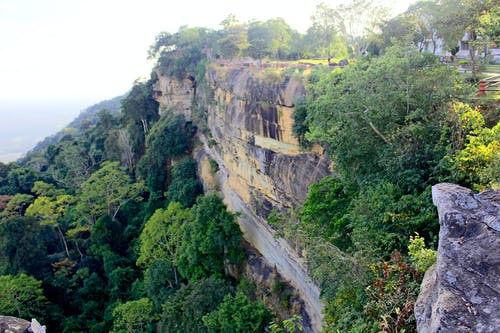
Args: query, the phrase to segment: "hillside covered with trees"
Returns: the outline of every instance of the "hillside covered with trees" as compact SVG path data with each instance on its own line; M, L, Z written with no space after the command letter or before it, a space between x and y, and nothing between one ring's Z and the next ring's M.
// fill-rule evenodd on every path
M211 103L211 92L206 76L209 64L250 58L261 63L283 62L312 65L292 73L306 80L306 97L296 101L293 130L304 151L318 143L332 162L332 175L311 186L304 204L286 210L270 212L268 224L305 254L310 276L319 287L325 304L323 332L416 332L413 307L424 272L433 263L439 228L430 193L431 186L440 182L453 182L479 191L500 188L500 111L498 96L477 97L477 79L490 60L474 52L500 44L500 6L497 0L419 1L398 17L389 18L369 0L358 0L335 8L320 4L306 33L297 32L281 18L243 23L230 14L218 30L196 27L181 27L176 33L160 32L148 52L157 65L148 81L136 83L121 101L119 112L102 109L92 121L80 119L78 129L45 144L18 163L0 164L0 314L29 319L33 316L54 332L301 332L304 319L291 307L290 296L280 281L265 296L256 283L243 274L249 248L236 222L237 214L229 211L217 194L204 194L193 152L199 144L199 132L207 132L205 104ZM169 109L159 114L159 105L153 96L153 86L161 75L191 80L198 91L191 121ZM458 59L444 61L425 46L430 36L441 39L452 56L463 35L468 34L471 53L467 60L473 73L458 73Z

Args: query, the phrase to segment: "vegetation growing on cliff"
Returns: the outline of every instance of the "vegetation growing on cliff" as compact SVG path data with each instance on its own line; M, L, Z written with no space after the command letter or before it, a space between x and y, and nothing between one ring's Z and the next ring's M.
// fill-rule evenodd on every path
M75 137L68 137L44 150L45 158L61 162L49 165L45 172L37 172L14 165L2 165L2 186L5 196L0 225L0 275L3 280L0 304L3 314L27 317L36 316L55 331L66 332L131 332L209 330L227 326L227 316L251 315L256 321L252 323L253 331L260 331L271 319L270 313L261 303L247 298L254 296L236 290L237 282L227 274L227 269L237 270L243 259L242 236L233 214L227 211L221 199L215 195L201 196L195 163L190 156L192 130L179 115L165 114L160 118L152 116L148 94L141 83L140 93L133 90L124 100L126 111L120 119L104 113L96 124L85 129ZM105 142L122 128L128 128L132 146L132 163L119 154L109 161ZM73 158L82 158L85 172L76 172L82 165L60 156L77 146L84 155L72 154ZM227 303L234 298L238 301L231 314L226 313ZM80 177L52 177L52 175L69 175L69 170ZM241 324L245 333L248 322L241 316Z
M423 238L434 247L437 243L437 216L430 200L430 186L443 181L455 182L479 190L498 188L498 117L487 127L483 119L488 115L488 106L476 99L468 84L451 66L441 63L433 54L425 53L402 37L400 41L393 39L380 56L363 58L341 70L319 70L310 76L308 99L302 103L295 116L295 133L302 142L318 142L323 146L334 163L337 179L328 178L311 188L303 207L290 213L275 224L284 231L293 229L293 242L306 249L312 276L321 287L326 306L326 331L381 331L414 331L413 307L422 273L433 259L432 252L415 253L415 239L423 249Z
M430 186L441 181L452 181L479 190L499 187L500 137L497 111L488 113L471 94L469 83L433 55L422 52L422 39L429 32L421 14L431 6L426 2L413 6L404 16L381 23L379 35L349 29L350 23L360 15L358 7L372 2L361 0L355 6L331 7L320 5L306 34L297 33L282 18L242 23L232 16L223 21L221 30L183 27L176 33L159 33L149 53L158 63L149 81L136 83L121 103L121 113L101 111L98 118L25 159L22 164L0 164L0 308L4 315L37 316L54 332L227 332L294 331L303 324L297 315L281 323L264 305L238 273L244 260L242 233L218 195L202 195L192 154L198 124L206 131L205 106L214 100L205 81L206 69L214 59L223 63L237 57L276 60L311 58L359 57L344 69L322 66L309 74L308 96L296 106L294 132L303 146L320 142L334 163L335 177L328 177L311 187L304 204L287 212L272 212L268 222L305 254L312 278L320 285L325 303L325 332L379 332L414 331L413 304L423 271L433 259L432 251L424 251L424 239L434 248L437 241L437 217L430 200ZM192 123L169 110L160 116L152 91L158 74L191 80L199 91L196 102L197 110ZM482 11L469 23L455 20L472 2L467 1L449 16L455 24L449 36L461 29L480 30L486 38L498 37L498 12L493 1L481 1ZM446 17L446 11L431 12L435 21ZM450 1L439 1L434 9L450 7ZM279 82L281 70L268 74Z

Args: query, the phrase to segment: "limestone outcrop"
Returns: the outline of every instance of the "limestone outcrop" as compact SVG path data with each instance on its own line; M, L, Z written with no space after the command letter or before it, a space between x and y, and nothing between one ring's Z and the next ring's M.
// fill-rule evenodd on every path
M415 306L415 314L418 332L427 333L442 332L459 333L464 332L500 332L500 191L487 191L476 195L470 190L457 185L443 183L433 187L432 196L439 213L440 231L437 263L426 272L419 297Z
M218 191L222 194L227 205L232 211L240 213L239 222L245 238L263 257L268 266L274 269L297 290L303 301L309 322L304 331L320 331L322 322L322 307L319 289L308 276L303 260L285 240L274 238L274 231L265 220L273 209L280 210L288 208L303 201L306 197L309 185L318 181L330 173L330 162L319 153L302 150L292 132L293 112L296 100L305 94L303 79L297 76L277 74L266 70L212 64L207 67L205 91L200 88L198 106L205 105L208 133L199 133L199 140L204 144L196 150L196 158L199 163L199 171L206 191ZM156 86L158 100L163 109L173 108L170 96L190 96L187 90L188 82L180 85L181 93L174 92L171 79L162 78ZM185 112L187 99L182 103L177 103L178 112ZM211 170L210 164L215 164L217 171Z

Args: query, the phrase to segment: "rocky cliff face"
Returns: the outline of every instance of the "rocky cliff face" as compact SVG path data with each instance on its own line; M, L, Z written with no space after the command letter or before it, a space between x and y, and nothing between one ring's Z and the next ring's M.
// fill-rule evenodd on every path
M489 191L476 195L466 188L451 184L440 184L433 187L433 202L438 208L440 228L437 264L426 273L415 308L418 332L426 333L441 332L459 333L464 332L499 332L500 326L500 191Z
M304 200L310 184L318 181L329 173L329 161L311 152L302 152L297 141L292 132L294 102L304 94L303 81L285 76L272 75L263 70L253 70L234 68L212 68L208 73L209 83L214 91L214 102L208 107L208 126L216 144L214 149L221 158L224 166L228 171L228 183L238 194L259 216L266 217L271 209L287 208Z
M319 299L320 291L308 276L303 261L283 239L274 239L274 232L266 223L267 216L274 209L278 210L288 208L304 200L310 184L318 181L330 173L329 162L319 154L302 151L292 133L294 102L304 94L304 86L302 80L264 70L211 65L207 70L207 97L204 103L209 134L199 136L203 146L196 151L200 174L206 190L216 190L223 194L226 203L232 211L241 213L239 222L247 241L260 252L270 267L275 267L278 273L297 289L303 300L308 321L307 331L319 331L321 327L323 306ZM182 94L175 93L170 79L162 78L157 86L156 96L164 109L171 108L171 101L165 96L194 96L193 86L190 93L182 93L190 83L178 84ZM177 103L180 112L185 113L187 99L183 103ZM216 174L209 166L211 161L219 166Z
M158 80L153 88L153 96L160 104L160 113L170 109L177 113L184 114L187 120L191 121L191 110L192 102L195 97L196 91L196 85L193 79L187 79L181 80L171 77L159 76Z

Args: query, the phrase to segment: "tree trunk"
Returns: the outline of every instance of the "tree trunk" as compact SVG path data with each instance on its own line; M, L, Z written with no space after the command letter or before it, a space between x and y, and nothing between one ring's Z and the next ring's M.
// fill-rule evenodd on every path
M84 256L79 247L78 242L77 240L74 240L75 245L80 256L80 259L83 259Z
M67 258L70 259L70 256L68 247L67 242L61 229L58 224L57 227L56 227L63 243L64 245L65 251L67 255Z
M476 77L476 62L475 55L476 47L475 43L476 39L475 38L475 34L473 30L469 30L467 34L468 35L469 53L470 62L471 66L472 77L475 81Z
M146 142L147 133L149 132L148 124L146 119L142 118L141 117L141 122L143 127L145 142Z

